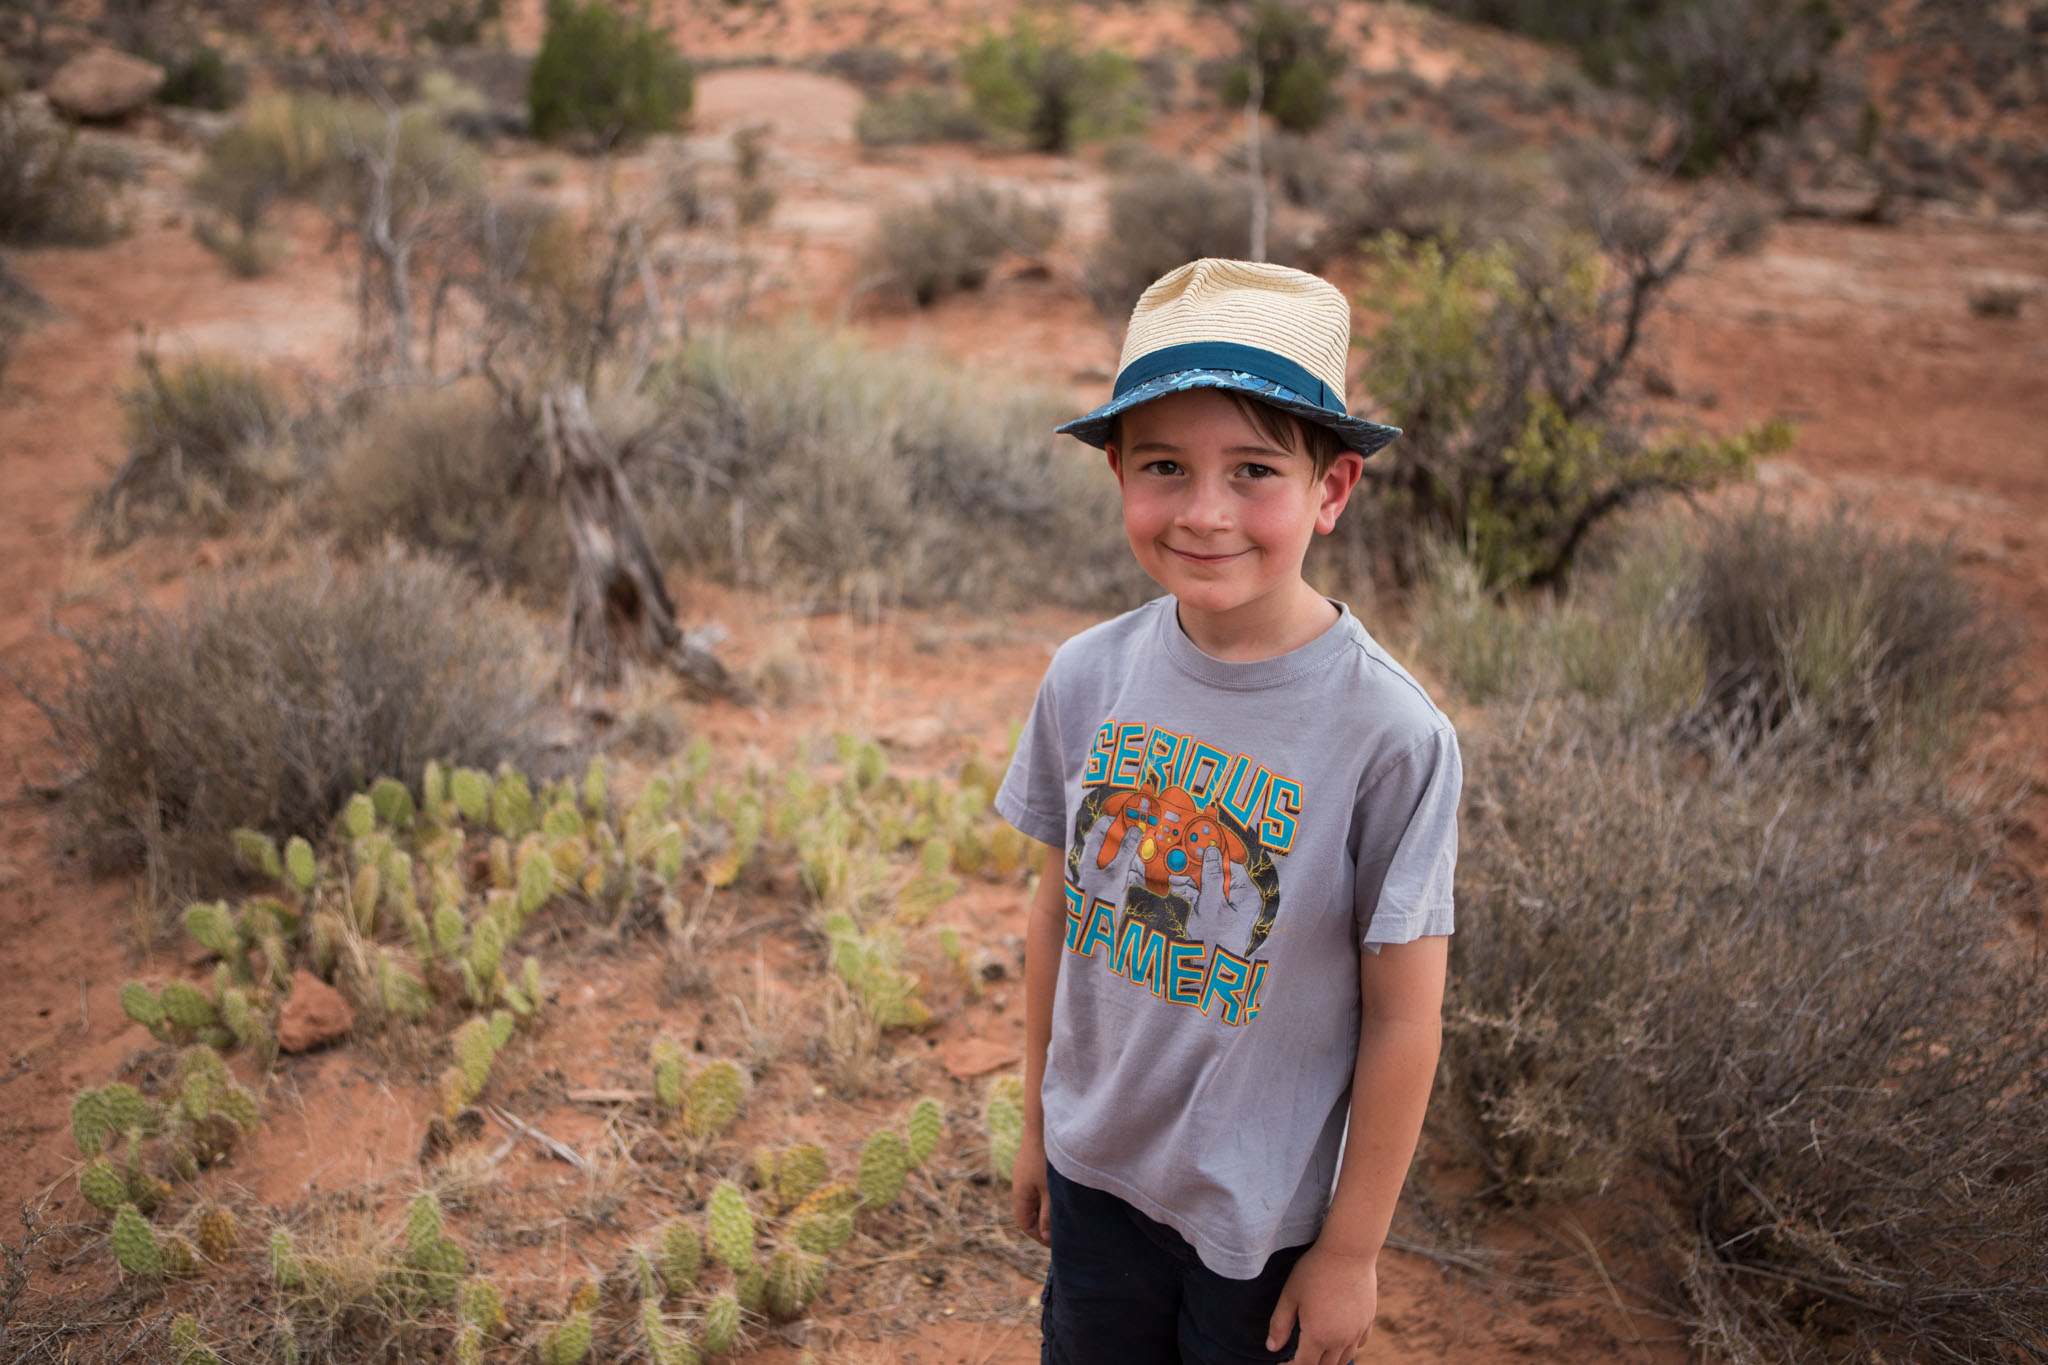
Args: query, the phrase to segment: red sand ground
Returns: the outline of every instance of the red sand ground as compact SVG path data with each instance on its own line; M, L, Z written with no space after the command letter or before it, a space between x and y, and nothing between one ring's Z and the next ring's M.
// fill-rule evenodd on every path
M1767 477L1817 497L1848 496L1907 531L1955 536L1974 575L2033 626L2024 709L1988 723L1984 743L2037 778L2016 839L2038 877L2048 828L2040 681L2048 655L2048 390L2037 382L2048 353L2048 312L2037 302L2016 322L1971 317L1965 295L1985 282L2039 287L2048 274L2048 235L2030 227L1925 217L1896 230L1787 225L1755 257L1716 263L1684 284L1663 344L1678 410L1713 428L1781 414L1801 421L1800 444ZM54 317L24 341L0 394L0 494L8 538L0 562L0 649L9 667L45 677L65 656L46 614L120 602L130 578L150 597L174 597L186 572L236 556L235 546L153 542L111 562L90 558L70 522L121 446L114 390L130 372L136 323L177 344L222 346L277 362L325 363L346 339L350 317L345 262L303 239L285 270L240 283L196 245L175 211L176 166L155 170L132 236L104 250L19 252L17 269L52 302ZM1056 610L986 622L963 614L889 614L879 624L777 616L771 601L693 586L684 613L731 626L736 661L795 655L809 668L809 700L771 711L655 699L727 754L848 728L882 735L899 767L936 768L999 745L1008 721L1024 712L1050 647L1085 618ZM126 932L134 886L88 879L60 857L35 801L10 794L0 826L0 902L9 984L0 994L0 1207L49 1189L60 1220L78 1218L66 1108L75 1089L104 1081L150 1042L115 1003L122 981L197 967L176 956L138 957ZM817 1100L799 1052L804 1012L773 935L762 935L758 961L712 995L674 1004L645 954L582 955L543 1032L510 1061L522 1115L589 1153L629 1140L601 1109L566 1101L564 1087L635 1084L654 1024L743 1046L743 1011L779 1056L735 1141L794 1130L843 1135L858 1118ZM830 314L857 273L854 252L882 198L965 166L1063 197L1082 232L1101 177L1072 163L935 149L879 165L861 160L848 138L851 90L803 72L734 70L702 81L695 146L714 150L732 126L765 119L783 197L761 250ZM268 1089L264 1131L223 1177L268 1207L362 1185L395 1202L417 1179L414 1157L431 1104L426 1088L391 1081L431 1067L343 1050L284 1062ZM1584 1295L1546 1299L1395 1253L1385 1275L1380 1326L1368 1360L1682 1360L1672 1325L1615 1309L1588 1270ZM1112 335L1058 277L1011 276L917 316L877 315L865 323L880 342L922 341L959 363L1094 394L1115 359ZM835 1360L987 1364L1036 1358L1029 1275L1018 1271L878 1304L857 1272L835 1276L810 1343ZM601 1199L603 1190L520 1144L501 1161L479 1206L512 1214L536 1201ZM935 987L934 1056L968 1038L1014 1048L1022 1037L1014 980L977 1007ZM515 1289L547 1290L608 1242L560 1219L553 1233L501 1262ZM0 691L0 747L11 780L48 782L55 766L36 710L12 689ZM947 914L984 910L978 941L1000 956L1021 929L1021 892L991 886ZM1576 1210L1613 1261L1615 1210ZM979 1088L956 1083L948 1101L965 1114ZM1529 1250L1538 1234L1507 1229L1502 1246ZM877 1264L872 1284L914 1285Z

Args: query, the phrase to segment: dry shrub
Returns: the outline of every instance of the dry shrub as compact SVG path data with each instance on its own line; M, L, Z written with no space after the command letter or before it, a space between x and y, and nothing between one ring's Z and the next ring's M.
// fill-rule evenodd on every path
M1345 257L1383 233L1392 232L1412 241L1428 240L1468 248L1484 247L1524 227L1539 204L1535 188L1525 174L1463 152L1452 152L1429 142L1412 151L1374 156L1368 174L1354 185L1333 187L1322 196L1327 221L1307 253L1310 265L1320 266Z
M1747 1362L1863 1358L1989 1360L2028 1358L2048 1329L2048 1163L2040 1158L2039 1116L2048 1109L2048 986L2039 958L2010 944L1986 819L1947 804L1938 784L1894 781L1848 786L1792 761L1728 764L1706 783L1666 749L1616 738L1612 719L1587 708L1535 707L1468 736L1466 821L1439 1125L1479 1157L1497 1194L1518 1202L1659 1180L1670 1196L1663 1234L1691 1304L1696 1346L1713 1358Z
M1958 573L1952 546L1894 537L1853 518L1840 506L1828 518L1800 518L1759 498L1746 508L1712 518L1697 560L1689 621L1704 649L1706 676L1701 718L1738 750L1769 736L1776 743L1817 743L1866 765L1883 749L1899 746L1925 754L1947 749L1976 711L2001 705L2009 694L2017 641L2012 625L1986 608Z
M289 415L279 386L263 371L226 355L202 354L166 366L147 350L139 357L140 377L119 394L126 427L128 455L107 486L89 503L85 520L96 529L102 549L116 548L145 533L183 526L217 534L235 511L259 505L296 479L299 464L291 443Z
M951 92L916 85L894 96L876 95L865 101L855 116L856 139L866 148L944 141L979 142L987 136L988 128L981 115L961 103Z
M650 448L641 477L648 522L685 562L724 577L860 602L966 602L984 608L1039 601L1097 604L1132 601L1135 575L1120 529L1113 483L1093 461L1064 449L1050 430L1066 413L1058 397L1004 383L980 382L935 355L878 353L855 337L789 330L715 337L686 349L667 368L655 400L672 415L663 449Z
M15 345L48 311L48 304L35 289L14 275L4 258L0 258L0 381L4 379Z
M0 242L18 245L99 245L118 235L122 228L114 212L113 191L123 169L109 158L93 154L91 144L80 142L74 132L37 115L20 99L0 99Z
M1114 180L1109 191L1108 227L1092 261L1090 285L1098 307L1109 316L1122 317L1154 280L1189 261L1206 257L1242 258L1249 249L1251 208L1248 190L1240 180L1219 181L1186 164L1144 159Z
M318 838L349 795L380 774L414 779L431 757L487 767L506 759L531 771L541 768L551 666L532 624L451 567L393 550L360 567L340 568L321 560L263 579L234 577L198 584L182 611L143 607L74 637L79 655L50 695L31 690L69 767L60 808L95 869L144 869L159 906L183 894L225 889L237 876L228 832L240 826Z
M505 415L494 393L481 381L398 396L352 426L329 466L323 488L307 510L351 548L367 548L389 535L465 566L489 582L509 588L558 587L566 575L568 549L559 511L530 452L531 434Z
M1033 256L1043 251L1058 235L1061 215L1055 206L1029 203L1017 194L968 177L960 177L922 203L905 201L885 208L865 250L868 276L876 286L896 290L920 308L954 292L981 288L996 261L1007 252Z

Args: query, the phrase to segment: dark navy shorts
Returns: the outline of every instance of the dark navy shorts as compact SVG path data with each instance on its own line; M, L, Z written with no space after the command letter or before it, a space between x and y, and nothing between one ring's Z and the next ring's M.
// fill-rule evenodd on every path
M1184 1237L1113 1195L1070 1181L1047 1165L1052 1259L1043 1297L1041 1365L1235 1365L1292 1360L1299 1331L1276 1353L1264 1348L1271 1315L1290 1272L1307 1246L1276 1250L1255 1280L1231 1280L1205 1267Z

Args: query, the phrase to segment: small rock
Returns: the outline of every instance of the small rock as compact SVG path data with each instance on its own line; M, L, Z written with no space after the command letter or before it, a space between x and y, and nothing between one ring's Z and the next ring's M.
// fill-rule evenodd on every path
M1016 1064L1022 1057L1016 1048L978 1037L964 1037L950 1040L941 1046L939 1057L949 1074L960 1080L970 1079Z
M354 1011L344 997L309 972L301 969L294 972L291 990L281 1010L277 1033L278 1045L286 1053L303 1053L336 1041L348 1033L354 1022Z
M111 119L121 117L148 102L165 81L165 72L160 66L109 48L94 48L66 62L51 78L44 93L56 110L74 119Z

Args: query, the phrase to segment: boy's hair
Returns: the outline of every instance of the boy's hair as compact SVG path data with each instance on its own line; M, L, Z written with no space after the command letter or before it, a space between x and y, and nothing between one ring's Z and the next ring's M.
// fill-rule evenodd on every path
M1236 391L1224 389L1224 393L1263 439L1288 452L1308 457L1312 467L1312 478L1319 481L1348 447L1331 429L1301 419L1289 412ZM1111 421L1110 440L1121 449L1123 414L1119 414Z

